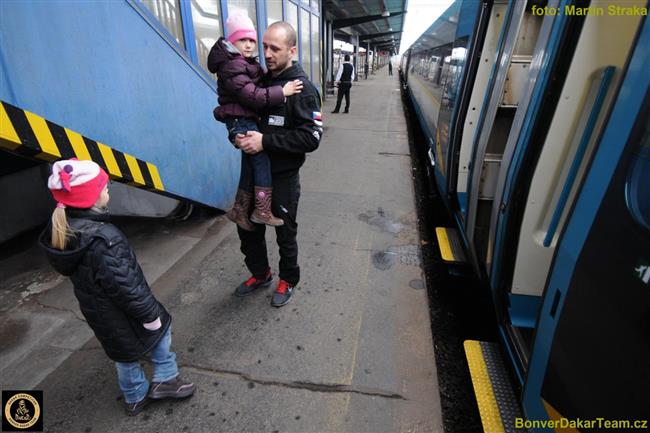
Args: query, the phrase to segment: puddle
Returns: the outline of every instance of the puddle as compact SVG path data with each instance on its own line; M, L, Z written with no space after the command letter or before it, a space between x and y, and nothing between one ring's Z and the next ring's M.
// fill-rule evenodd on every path
M406 227L401 223L392 221L385 213L383 209L380 206L377 211L369 211L365 213L359 214L358 218L372 226L374 226L385 232L396 234L403 230Z
M397 252L385 251L381 251L373 254L372 258L373 260L373 264L377 269L384 270L390 269L394 264L396 260L397 256Z
M388 248L388 250L376 252L372 255L373 264L377 269L384 270L388 270L399 260L400 264L419 267L421 263L420 251L417 245L405 245L401 246L392 246Z

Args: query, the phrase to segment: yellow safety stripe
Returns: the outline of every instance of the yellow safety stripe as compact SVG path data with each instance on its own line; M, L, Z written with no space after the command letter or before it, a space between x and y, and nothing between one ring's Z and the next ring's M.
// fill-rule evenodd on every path
M107 171L113 179L144 188L161 191L166 191L157 166L150 162L142 161L132 156L83 136L76 132L49 121L42 117L0 100L0 148L22 156L44 160L50 162L59 159L77 158L81 160L91 160L97 163Z
M549 417L552 420L560 422L564 418L553 406L543 399L542 398L542 402ZM573 427L559 427L553 430L558 431L565 433L580 433L580 431Z
M47 125L45 119L30 112L25 111L25 115L42 150L42 152L39 156L50 161L52 161L61 158L61 154Z
M77 158L80 160L92 160L92 158L83 139L83 137L79 134L66 128L65 127L65 132L72 146Z
M464 347L473 385L474 390L478 405L484 431L492 433L505 433L499 409L488 372L487 366L483 357L483 353L479 341L468 340L464 342Z
M138 185L145 185L145 181L143 177L142 173L136 159L130 155L125 153L124 155L128 166L133 176L134 182Z
M117 162L113 153L112 149L104 144L99 142L97 142L98 147L103 157L109 171L109 173L115 177L122 177L122 174L118 166Z
M151 176L151 177L156 188L162 191L164 190L164 189L158 170L156 166L151 164L147 162L147 166L149 169Z
M447 234L447 229L443 227L436 227L436 234L438 241L439 247L443 260L453 262L457 261L453 253Z
M3 105L0 104L0 141L6 142L5 146L11 150L15 149L21 145L21 141L12 124Z

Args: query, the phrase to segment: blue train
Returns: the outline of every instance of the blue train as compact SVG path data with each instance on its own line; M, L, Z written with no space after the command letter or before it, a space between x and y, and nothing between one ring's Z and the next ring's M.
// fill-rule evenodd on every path
M225 127L213 119L212 110L217 102L216 77L207 70L206 59L211 46L223 33L228 14L237 9L246 11L256 25L259 41L268 24L282 19L291 23L298 31L298 59L314 83L321 87L323 65L321 52L322 6L319 0L122 0L106 2L57 2L13 1L0 3L0 164L0 187L4 208L0 216L0 242L42 223L51 212L52 204L43 183L48 161L64 158L92 159L103 167L117 183L112 188L112 213L145 216L167 216L191 203L227 210L232 203L238 181L240 162L239 152L228 142Z
M514 396L523 409L525 418L512 417L495 386L483 392L474 380L487 371L489 383L496 383L498 372L489 360L494 347L480 342L464 342L485 431L553 431L562 427L593 431L630 429L637 431L650 428L647 391L650 387L650 73L650 24L646 19L648 4L644 1L611 2L598 0L500 1L459 0L454 2L402 56L399 70L427 141L419 145L429 154L428 172L455 225L436 228L442 258L453 267L465 266L488 282L497 317L501 347L516 383Z

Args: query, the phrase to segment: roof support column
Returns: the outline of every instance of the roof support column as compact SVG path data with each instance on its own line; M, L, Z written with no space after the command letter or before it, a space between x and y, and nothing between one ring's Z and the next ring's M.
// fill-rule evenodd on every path
M367 79L369 71L368 72L369 66L369 61L370 47L370 43L369 40L366 44L366 48L365 65L364 71L365 79Z
M355 77L354 81L358 81L358 67L359 45L359 36L360 35L356 34L351 36L351 42L353 45L353 64L355 72Z
M327 96L329 90L334 80L333 61L333 34L332 21L327 20L326 23L326 58L327 66L325 78L324 80L326 89L325 96ZM332 94L334 94L334 90L332 86Z

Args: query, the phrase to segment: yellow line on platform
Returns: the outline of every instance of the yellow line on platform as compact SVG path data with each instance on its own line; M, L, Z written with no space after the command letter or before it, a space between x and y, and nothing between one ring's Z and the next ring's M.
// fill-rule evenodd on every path
M474 390L480 413L482 424L485 432L496 433L505 433L499 409L488 372L479 341L466 340L464 343L465 350Z
M440 251L442 256L443 260L450 262L455 262L456 260L447 235L447 229L443 227L436 227L436 234Z

